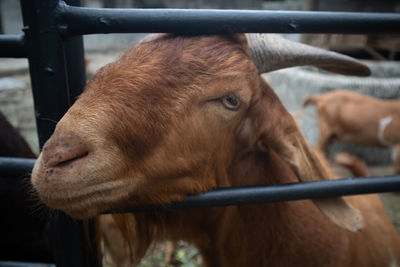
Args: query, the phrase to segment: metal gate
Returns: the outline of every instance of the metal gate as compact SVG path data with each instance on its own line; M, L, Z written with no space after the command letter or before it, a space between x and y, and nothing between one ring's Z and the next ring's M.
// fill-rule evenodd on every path
M286 11L214 10L150 9L100 9L79 7L79 0L72 0L65 2L58 0L21 0L24 25L22 35L0 35L0 57L11 57L28 58L31 78L40 148L54 131L55 125L52 121L58 121L72 104L74 100L81 92L86 82L83 49L82 35L104 33L156 33L160 32L200 34L237 33L346 33L358 34L373 33L377 34L392 33L400 33L400 14L384 13L318 12ZM400 175L393 176L335 180L304 183L219 189L201 195L188 197L187 201L173 204L166 207L144 207L133 211L172 208L188 208L245 204L283 201L357 194L400 191ZM76 221L59 211L52 219L52 232L57 266L97 266L101 265L93 251L87 248L82 229L82 222ZM34 163L32 159L0 158L0 176L13 177L30 172Z

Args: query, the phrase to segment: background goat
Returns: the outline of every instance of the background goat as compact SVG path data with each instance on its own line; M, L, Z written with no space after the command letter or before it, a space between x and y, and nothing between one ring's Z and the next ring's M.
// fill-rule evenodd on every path
M285 183L332 178L333 174L326 163L310 146L272 89L260 77L259 73L296 65L312 64L328 70L346 74L369 75L369 69L349 57L287 41L274 35L243 35L198 36L152 35L112 64L105 67L88 83L84 92L57 125L55 132L43 148L32 173L32 183L42 201L52 207L63 210L76 218L89 218L106 210L119 209L184 200L189 195L202 193L216 187ZM399 262L400 239L377 197L371 195L359 197L320 199L256 205L221 207L176 211L139 213L114 216L132 246L136 260L143 256L150 243L165 238L173 240L183 239L197 246L206 266L386 266Z
M53 262L53 257L50 245L48 226L45 217L37 217L32 210L34 203L30 195L27 177L0 177L0 211L1 215L0 226L0 260L5 260L49 262ZM14 157L35 158L36 156L32 151L26 141L0 111L0 157Z
M349 170L354 177L365 177L369 176L368 168L364 162L353 155L350 154L346 152L340 152L335 155L334 162L339 165Z
M400 155L399 151L400 141L400 100L381 100L358 93L344 90L335 90L325 94L319 95L313 95L304 100L303 107L312 104L316 105L319 124L319 139L316 147L326 154L330 145L335 141L351 142L359 145L383 147L386 146L393 146L398 147L393 149L394 173L400 173Z

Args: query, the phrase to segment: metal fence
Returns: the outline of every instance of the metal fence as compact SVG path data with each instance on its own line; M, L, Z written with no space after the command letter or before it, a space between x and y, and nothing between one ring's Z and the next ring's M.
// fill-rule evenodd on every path
M400 33L400 14L378 13L309 12L230 10L129 9L100 9L79 7L79 0L72 0L65 2L57 0L21 0L24 27L22 35L0 35L0 57L11 57L28 58L31 78L40 148L54 131L55 126L52 121L58 121L81 92L86 82L83 49L82 35L102 33L155 33L159 32L201 34L268 32L273 33ZM320 181L305 183L218 189L198 196L189 196L186 202L175 203L166 207L144 207L135 211L171 208L187 208L232 205L268 202L272 202L368 193L400 191L400 175L394 176ZM61 212L51 218L55 258L57 266L97 266L101 264L86 246L81 222L77 222ZM28 159L0 158L0 177L14 177L30 172L35 161Z

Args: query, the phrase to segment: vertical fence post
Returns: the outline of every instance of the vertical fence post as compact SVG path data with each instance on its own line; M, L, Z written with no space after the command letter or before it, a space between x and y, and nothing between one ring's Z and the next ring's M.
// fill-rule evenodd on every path
M70 96L70 102L73 103L78 95L81 94L86 83L86 74L84 54L83 36L74 36L65 41L65 55L67 67L68 80ZM80 6L80 0L68 0L64 1L69 5L74 6Z
M28 55L35 109L40 148L53 133L56 124L71 105L71 101L82 89L85 83L84 74L81 67L72 71L68 76L68 70L74 69L73 63L83 59L83 49L82 38L77 37L66 42L61 38L57 28L57 12L59 0L21 0L21 4L24 23L24 30L26 38L26 46ZM101 266L94 253L90 253L86 241L82 222L74 220L62 212L57 211L50 219L53 246L56 263L58 267L73 267ZM73 84L73 95L70 94L68 82L77 77L81 79ZM67 64L66 53L73 56Z
M35 108L35 112L40 146L41 148L54 131L56 122L59 121L70 105L66 71L65 56L63 41L57 31L55 15L58 1L44 0L22 0L21 4L24 23L24 30L26 38L26 45L28 56Z

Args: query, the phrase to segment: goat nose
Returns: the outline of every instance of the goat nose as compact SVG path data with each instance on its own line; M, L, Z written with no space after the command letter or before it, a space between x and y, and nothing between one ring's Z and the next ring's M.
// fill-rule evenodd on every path
M46 143L43 148L42 153L42 164L48 168L53 168L64 167L68 166L72 167L72 163L76 162L77 160L85 158L89 154L88 149L84 142L77 136L73 134L69 134L65 136L52 136Z

